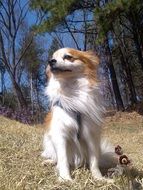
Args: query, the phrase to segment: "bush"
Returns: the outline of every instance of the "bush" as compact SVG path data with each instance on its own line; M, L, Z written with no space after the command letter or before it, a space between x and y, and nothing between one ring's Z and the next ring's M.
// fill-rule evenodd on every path
M26 124L30 124L34 123L34 119L33 115L34 115L32 111L31 112L30 108L18 110L15 110L9 107L7 107L0 105L0 115L2 115L11 119L13 119L21 122Z

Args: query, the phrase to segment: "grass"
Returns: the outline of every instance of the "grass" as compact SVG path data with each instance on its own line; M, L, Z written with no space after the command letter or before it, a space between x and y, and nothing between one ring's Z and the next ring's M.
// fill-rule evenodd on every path
M42 166L42 159L40 156L42 145L42 139L43 133L42 129L34 126L33 127L16 122L0 116L0 190L70 190L84 190L88 189L91 190L95 189L102 190L116 190L120 189L122 190L135 189L135 190L143 188L143 182L140 178L138 183L130 184L136 182L130 180L129 181L130 177L121 176L115 178L115 182L113 183L97 182L92 179L91 174L88 170L84 168L76 170L72 172L72 176L74 179L72 183L59 183L53 167L49 165L50 166ZM124 151L132 160L134 166L137 170L141 170L143 166L143 157L142 153L143 149L143 117L142 117L134 113L132 114L128 114L107 118L105 121L104 136L108 137L113 144L116 145L118 144L123 147Z

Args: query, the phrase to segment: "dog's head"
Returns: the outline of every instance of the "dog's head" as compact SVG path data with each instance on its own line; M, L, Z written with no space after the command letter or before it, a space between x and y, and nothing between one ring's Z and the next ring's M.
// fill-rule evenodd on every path
M63 48L58 50L53 54L53 55L49 62L47 70L48 76L52 74L56 77L64 78L71 77L77 77L84 76L95 77L95 71L99 62L99 60L97 56L90 52L86 52L73 49L69 48Z

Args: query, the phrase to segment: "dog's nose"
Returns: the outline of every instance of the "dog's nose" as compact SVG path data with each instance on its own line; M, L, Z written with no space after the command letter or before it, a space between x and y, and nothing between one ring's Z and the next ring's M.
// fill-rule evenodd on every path
M56 59L52 59L48 61L48 62L51 68L52 67L56 64L56 61L57 63Z

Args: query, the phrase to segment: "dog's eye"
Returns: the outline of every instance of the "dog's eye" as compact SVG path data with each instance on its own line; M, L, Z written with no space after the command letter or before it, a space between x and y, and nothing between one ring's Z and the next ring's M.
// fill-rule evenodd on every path
M71 60L73 57L70 55L64 55L63 59Z

